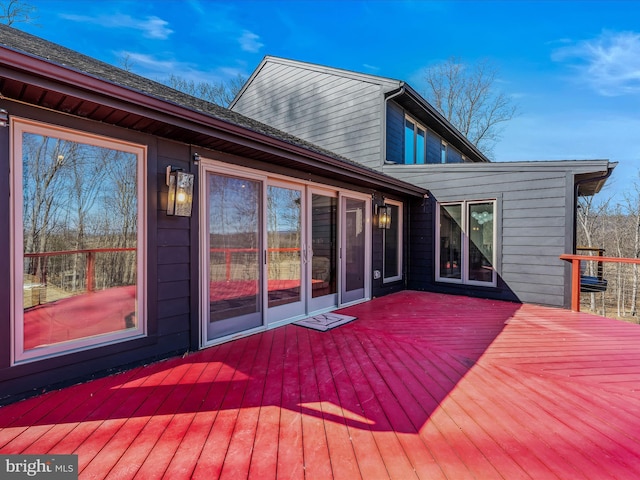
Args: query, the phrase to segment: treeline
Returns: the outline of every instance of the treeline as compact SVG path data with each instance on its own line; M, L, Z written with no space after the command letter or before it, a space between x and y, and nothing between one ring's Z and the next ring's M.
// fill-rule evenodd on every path
M640 182L636 181L631 190L623 193L623 202L615 201L613 196L607 197L604 191L594 197L580 197L579 202L577 220L577 247L599 248L604 250L603 256L633 259L640 259ZM583 294L582 304L587 306L589 310L602 315L638 321L638 295L640 272L637 265L629 262L623 263L603 263L603 275L607 282L606 292ZM598 262L586 262L583 273L589 275L597 275Z

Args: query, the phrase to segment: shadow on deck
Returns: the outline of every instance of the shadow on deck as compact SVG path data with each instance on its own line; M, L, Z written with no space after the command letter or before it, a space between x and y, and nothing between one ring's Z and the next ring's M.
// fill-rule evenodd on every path
M161 362L0 408L0 453L78 453L81 478L336 478L420 478L424 479L505 478L638 478L640 474L640 327L590 315L537 306L418 292L401 292L341 310L359 320L324 333L291 325L237 340L180 358Z

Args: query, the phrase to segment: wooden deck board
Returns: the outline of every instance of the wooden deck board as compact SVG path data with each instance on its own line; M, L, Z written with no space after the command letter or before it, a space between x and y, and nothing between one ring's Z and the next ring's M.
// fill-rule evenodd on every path
M281 479L541 479L640 479L640 326L551 308L418 292L401 292L342 310L359 319L329 332L319 332L291 325L220 345L195 353L57 391L0 408L0 453L78 453L81 478L156 479L224 478Z

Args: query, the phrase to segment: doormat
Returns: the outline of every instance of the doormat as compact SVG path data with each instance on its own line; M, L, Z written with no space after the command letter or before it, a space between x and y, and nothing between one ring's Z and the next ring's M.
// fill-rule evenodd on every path
M357 317L331 313L327 313L314 316L294 323L296 325L302 326L321 331L326 331L328 330L355 320Z

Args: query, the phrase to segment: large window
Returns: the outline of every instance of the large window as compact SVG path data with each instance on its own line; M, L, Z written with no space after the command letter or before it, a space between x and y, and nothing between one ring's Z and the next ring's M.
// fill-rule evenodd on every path
M402 203L387 200L386 204L390 211L391 222L389 229L383 229L383 246L384 250L383 281L386 282L396 281L402 279Z
M33 360L145 334L143 246L144 232L144 147L15 118L12 122L12 221L13 251L12 274L14 285L12 300L14 347L14 361Z
M424 164L426 157L426 147L427 133L426 129L419 124L409 116L405 116L405 131L404 154L404 164Z
M437 266L436 277L438 281L492 286L496 286L497 278L495 267L495 223L496 201L487 201L446 203L440 204L437 211L438 239L436 255L439 260Z

